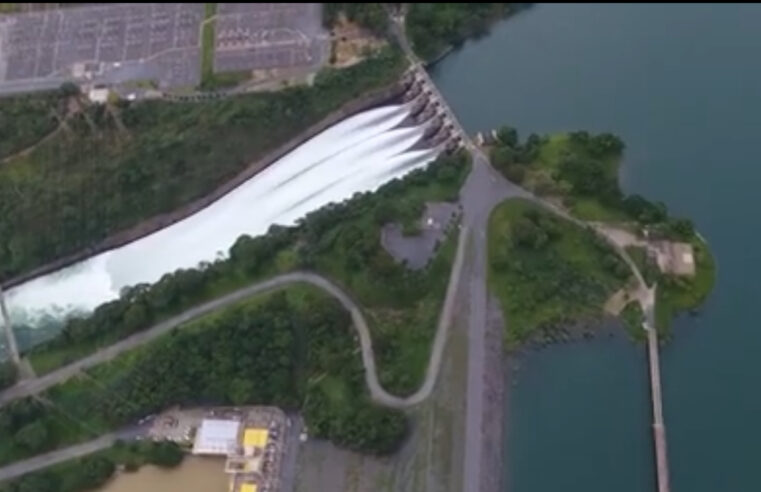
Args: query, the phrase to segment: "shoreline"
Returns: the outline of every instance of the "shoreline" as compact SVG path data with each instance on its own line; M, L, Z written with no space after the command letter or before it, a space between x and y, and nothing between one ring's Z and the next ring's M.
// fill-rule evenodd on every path
M1 282L0 286L4 291L34 279L51 273L110 250L116 249L174 224L208 207L310 139L343 120L359 113L390 102L399 97L405 89L398 80L391 84L362 95L344 104L294 137L270 151L260 158L250 163L231 179L223 183L209 193L171 211L148 218L127 229L114 233L98 243Z

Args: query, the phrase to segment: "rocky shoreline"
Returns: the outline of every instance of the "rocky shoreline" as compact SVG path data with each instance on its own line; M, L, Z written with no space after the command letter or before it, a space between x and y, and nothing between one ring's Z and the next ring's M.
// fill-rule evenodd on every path
M498 300L490 295L488 302L484 372L484 383L482 433L482 451L480 492L505 492L504 473L504 453L506 412L509 407L506 403L507 393L509 386L504 369L503 338L503 330L504 322Z
M621 336L629 339L625 328L617 318L606 316L599 319L588 320L554 326L543 329L532 338L521 344L520 348L511 351L514 356L551 347L555 345L571 343L602 338L611 338Z

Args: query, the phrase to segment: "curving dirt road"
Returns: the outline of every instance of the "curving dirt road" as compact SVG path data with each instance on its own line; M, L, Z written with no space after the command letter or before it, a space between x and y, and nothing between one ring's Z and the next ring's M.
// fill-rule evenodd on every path
M110 360L125 352L145 344L192 320L250 297L298 283L308 283L323 290L338 300L349 312L359 336L367 386L374 401L391 407L402 408L417 404L426 399L433 389L438 372L451 318L453 303L462 268L467 227L462 227L458 241L458 249L451 269L450 280L433 344L424 382L417 392L405 398L401 398L388 393L378 381L371 338L367 323L358 305L339 287L324 277L311 272L295 272L281 275L240 289L190 309L107 347L101 349L91 355L39 377L23 380L14 386L0 393L0 406L21 397L37 394L76 375L80 372Z
M339 287L324 277L311 272L296 272L280 275L235 291L216 299L195 307L139 333L133 335L78 361L43 376L26 380L0 394L0 405L25 396L35 395L74 376L82 371L110 360L125 352L145 344L194 319L257 295L299 283L306 283L320 288L338 300L344 308L348 310L359 336L367 386L375 402L395 408L403 408L415 405L425 400L433 390L441 364L441 360L452 317L452 311L464 261L465 242L469 233L468 226L463 226L459 234L457 251L451 270L449 283L433 343L425 380L417 392L405 398L397 397L385 391L378 381L369 329L358 305ZM129 428L118 432L106 434L94 440L0 467L0 480L6 480L62 462L110 447L118 439L130 439L139 433L139 428Z

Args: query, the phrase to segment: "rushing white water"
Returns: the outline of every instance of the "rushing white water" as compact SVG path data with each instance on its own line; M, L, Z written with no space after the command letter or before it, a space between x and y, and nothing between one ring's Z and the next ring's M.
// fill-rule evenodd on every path
M117 298L122 287L145 282L156 282L164 274L180 268L191 268L203 261L212 261L221 255L226 256L229 248L241 234L257 235L265 233L272 224L290 225L304 215L329 203L343 200L358 192L375 190L384 183L426 164L436 156L436 150L409 150L423 135L423 127L397 127L408 116L408 107L401 105L370 110L343 121L308 141L207 208L175 224L122 247L103 253L71 266L20 285L5 292L13 324L35 325L43 318L60 318L74 311L89 311L103 303Z

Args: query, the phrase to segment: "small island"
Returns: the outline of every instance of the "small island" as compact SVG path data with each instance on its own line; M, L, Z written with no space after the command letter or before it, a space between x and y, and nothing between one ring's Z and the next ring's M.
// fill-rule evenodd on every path
M649 288L656 284L656 328L661 339L670 338L672 318L681 312L695 310L706 298L715 280L715 264L708 246L688 219L670 217L664 203L653 203L638 195L625 195L618 184L618 173L625 146L621 139L609 133L593 135L583 131L545 136L531 135L521 142L515 129L506 126L477 138L490 155L492 165L511 181L519 184L539 198L588 225L587 231L536 205L515 200L507 201L493 211L490 224L489 252L490 260L490 285L500 299L507 318L506 345L509 349L533 337L552 338L549 333L561 326L601 317L606 313L622 317L634 339L643 339L641 310L634 301L636 288L631 270L621 258L620 252L626 252L641 273Z

